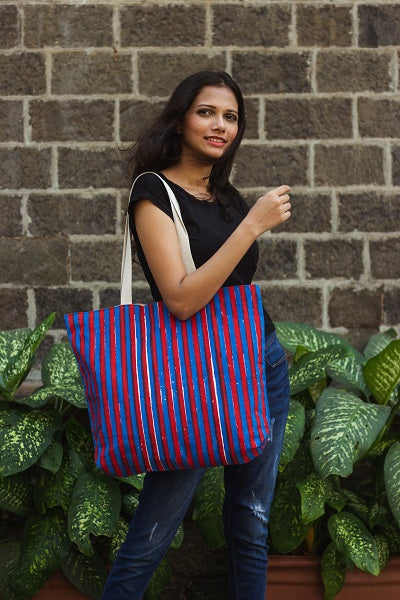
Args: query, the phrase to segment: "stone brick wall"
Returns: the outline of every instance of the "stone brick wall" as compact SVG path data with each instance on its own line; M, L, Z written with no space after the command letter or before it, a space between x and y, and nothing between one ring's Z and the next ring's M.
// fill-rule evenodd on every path
M72 0L1 0L0 11L0 329L34 325L54 309L58 314L53 336L58 340L64 337L62 313L118 303L121 229L129 185L118 148L132 140L139 125L158 109L179 79L194 71L207 68L228 70L242 86L248 108L248 129L235 166L233 179L250 203L268 188L287 182L293 186L293 219L260 239L261 260L256 279L261 283L265 300L274 319L300 321L347 334L359 347L374 330L400 323L400 119L399 68L400 2L348 0L327 1L309 0L190 0L182 1L104 0L90 1ZM150 298L139 267L135 269L135 301L146 301Z

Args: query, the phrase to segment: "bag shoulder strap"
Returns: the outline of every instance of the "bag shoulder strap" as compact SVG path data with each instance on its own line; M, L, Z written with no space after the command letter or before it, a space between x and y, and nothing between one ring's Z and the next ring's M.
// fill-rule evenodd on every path
M181 251L183 263L188 274L196 269L191 252L189 239L187 231L183 221L178 201L171 188L164 179L154 172L144 172L136 178L131 187L130 194L138 178L145 174L150 173L155 175L160 179L167 191L171 206L175 228L176 230ZM132 269L131 238L129 224L129 216L127 211L126 217L121 268L121 304L132 304Z

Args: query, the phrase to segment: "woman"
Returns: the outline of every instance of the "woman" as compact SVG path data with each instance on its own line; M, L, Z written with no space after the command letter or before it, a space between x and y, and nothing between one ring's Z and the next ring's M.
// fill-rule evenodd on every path
M155 300L163 300L170 311L180 319L187 319L208 303L221 286L250 283L256 269L258 256L257 237L290 218L289 185L282 185L260 197L250 210L228 179L245 127L244 103L240 89L227 73L206 71L192 75L179 84L159 117L137 142L134 152L135 176L147 171L155 171L168 182L177 198L188 233L196 271L186 274L174 225L169 200L163 184L155 174L147 173L138 179L131 192L129 212L138 255ZM266 342L265 352L272 437L264 452L249 463L224 467L226 493L224 505L224 526L229 559L229 598L236 600L264 600L266 585L268 520L287 415L289 390L286 359L277 339L271 318L265 313ZM168 547L191 501L204 469L148 473L139 503L126 538L115 561L103 594L103 600L139 600Z

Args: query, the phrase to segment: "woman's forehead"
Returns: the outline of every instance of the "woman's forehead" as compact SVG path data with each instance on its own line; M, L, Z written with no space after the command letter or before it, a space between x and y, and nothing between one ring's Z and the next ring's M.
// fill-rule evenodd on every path
M193 107L202 104L213 106L223 107L226 109L238 112L238 104L234 93L229 87L223 86L204 86L193 101Z

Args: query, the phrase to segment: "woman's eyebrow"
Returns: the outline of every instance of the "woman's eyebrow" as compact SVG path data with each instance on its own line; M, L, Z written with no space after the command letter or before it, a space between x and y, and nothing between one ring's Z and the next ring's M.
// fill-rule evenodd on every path
M216 109L216 106L204 103L202 103L198 105L198 107L203 106L209 108ZM228 108L226 109L229 113L230 112L238 114L238 111L232 108Z

